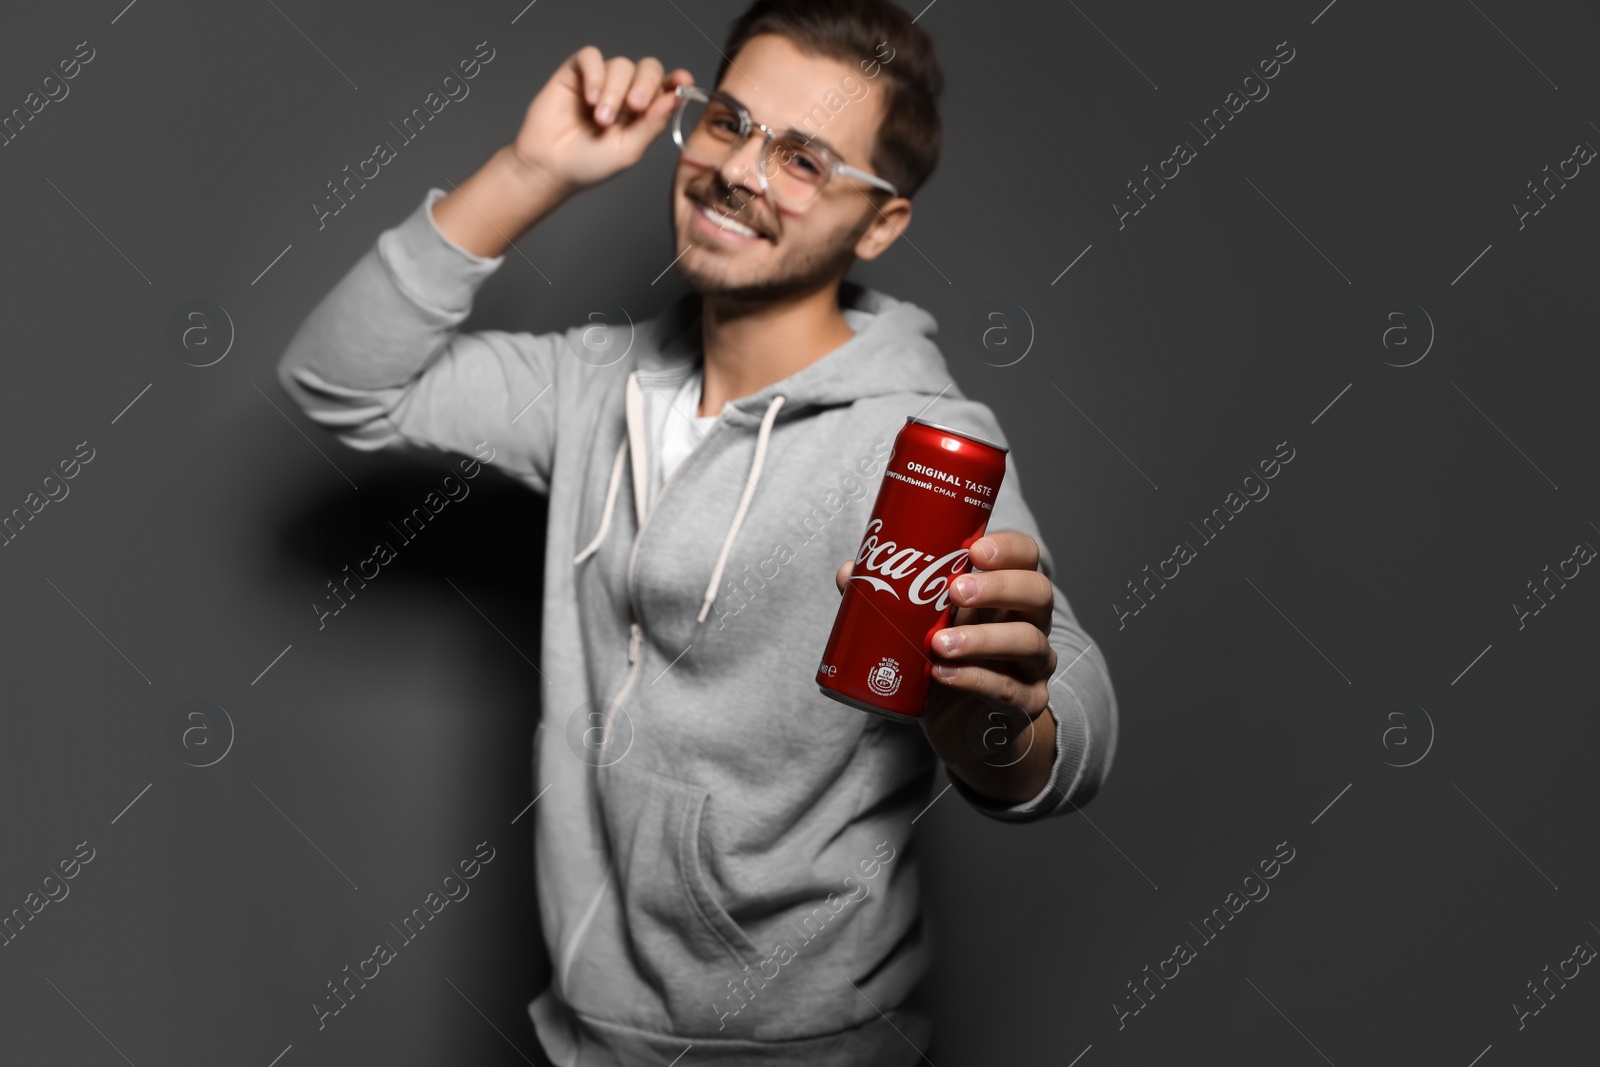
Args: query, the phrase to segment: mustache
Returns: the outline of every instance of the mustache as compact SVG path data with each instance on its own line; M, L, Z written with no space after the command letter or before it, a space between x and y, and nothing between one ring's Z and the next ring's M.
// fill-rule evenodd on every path
M685 190L690 200L725 210L743 223L769 239L776 239L781 230L774 219L768 219L757 208L755 198L747 195L719 180L714 179L697 188L693 184Z

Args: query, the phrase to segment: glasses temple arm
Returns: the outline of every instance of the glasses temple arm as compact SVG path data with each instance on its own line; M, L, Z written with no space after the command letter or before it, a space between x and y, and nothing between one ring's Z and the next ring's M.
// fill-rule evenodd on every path
M863 181L887 192L894 196L899 195L895 186L883 179L853 167L841 163L838 169L841 174Z

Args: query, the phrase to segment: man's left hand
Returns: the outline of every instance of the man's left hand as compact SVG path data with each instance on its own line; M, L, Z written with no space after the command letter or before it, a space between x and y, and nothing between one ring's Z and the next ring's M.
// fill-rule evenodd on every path
M1003 805L1019 803L1036 795L1046 782L1055 757L1055 720L1049 710L1049 684L1058 658L1048 642L1055 594L1049 578L1038 570L1039 544L1031 537L1017 531L988 533L970 546L970 561L981 570L958 576L948 598L957 608L950 627L934 633L930 657L934 683L920 720L929 742L944 763L978 793ZM836 580L842 594L854 564L847 562L837 571Z

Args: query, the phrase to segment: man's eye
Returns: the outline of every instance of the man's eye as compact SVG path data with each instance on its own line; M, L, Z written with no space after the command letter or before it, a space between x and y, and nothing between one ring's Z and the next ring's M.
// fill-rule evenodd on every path
M789 163L803 170L811 176L820 176L823 170L820 161L807 154L795 152L790 154Z

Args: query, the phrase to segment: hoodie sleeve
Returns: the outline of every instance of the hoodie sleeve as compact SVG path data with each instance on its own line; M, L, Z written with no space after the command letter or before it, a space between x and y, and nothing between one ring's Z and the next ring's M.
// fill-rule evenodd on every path
M1109 670L1102 652L1080 625L1056 579L1055 561L1022 494L1015 455L1007 454L1007 468L987 528L987 532L1018 531L1039 541L1040 570L1051 579L1054 596L1051 632L1048 639L1057 656L1056 673L1050 684L1050 709L1056 721L1055 756L1048 781L1038 794L1026 801L1006 806L980 796L956 776L946 773L956 790L979 812L1002 821L1025 822L1074 811L1097 792L1111 768L1117 738L1118 710ZM959 399L927 416L932 420L1007 445L996 418L984 404Z
M475 292L505 259L477 257L453 244L438 230L430 208L444 192L434 187L406 220L384 233L304 320L278 364L281 386L311 419L334 432L346 445L362 451L430 449L469 454L487 440L496 464L547 494L553 459L557 403L553 378L565 335L486 331L462 334L456 328L469 314Z

